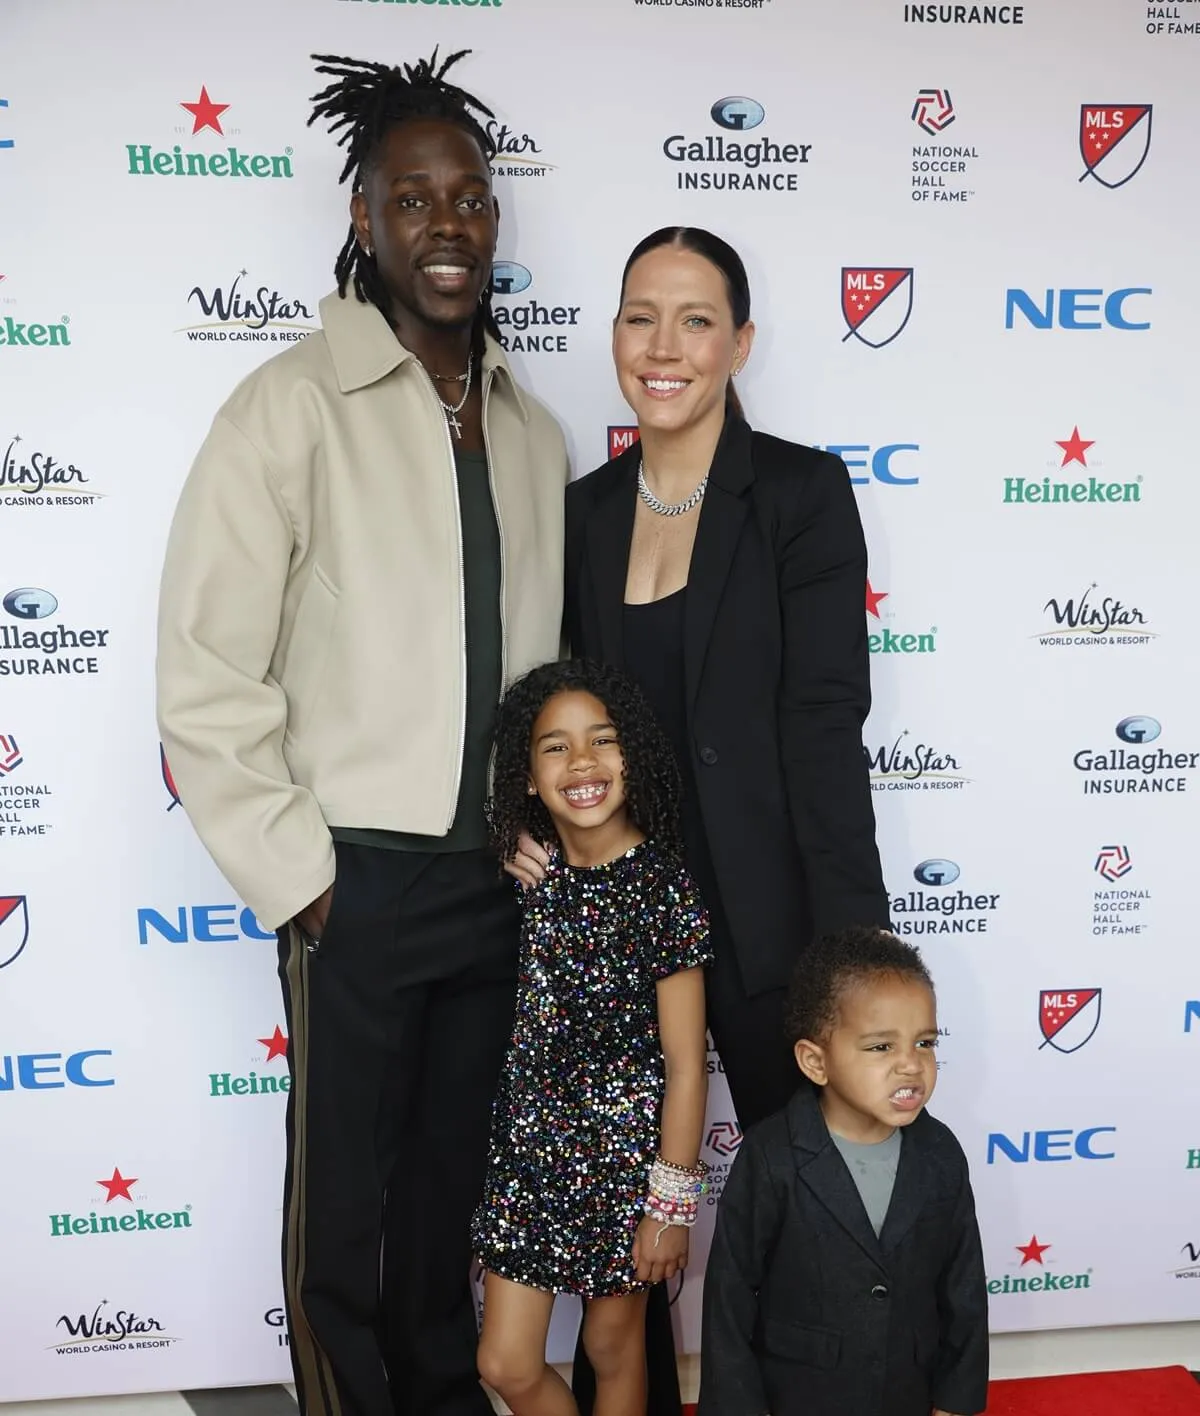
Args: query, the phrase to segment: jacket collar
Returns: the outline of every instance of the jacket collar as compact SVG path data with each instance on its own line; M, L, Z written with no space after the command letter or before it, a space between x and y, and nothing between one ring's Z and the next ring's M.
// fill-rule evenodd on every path
M367 387L381 380L405 363L418 363L416 356L399 342L384 317L374 304L360 302L352 292L343 298L335 291L320 300L320 316L340 391L345 394ZM528 408L500 346L490 335L485 338L484 376L496 375L498 387L511 395L524 421L528 421Z
M930 1190L929 1161L930 1120L922 1113L902 1131L900 1155L891 1199L880 1235L876 1236L870 1224L855 1182L830 1136L813 1089L805 1083L797 1092L785 1111L795 1164L801 1179L838 1222L878 1264L894 1251L913 1225Z

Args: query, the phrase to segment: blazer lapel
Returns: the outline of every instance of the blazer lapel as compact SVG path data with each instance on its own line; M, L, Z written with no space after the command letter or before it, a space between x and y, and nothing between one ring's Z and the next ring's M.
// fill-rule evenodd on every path
M622 625L625 589L636 505L636 484L635 463L627 458L628 464L593 507L587 523L586 538L588 568L594 589L600 637L600 659L620 669L624 664Z
M892 1252L898 1247L914 1223L930 1191L928 1170L924 1148L921 1120L920 1116L916 1121L902 1131L900 1153L893 1191L880 1236L880 1242L885 1252Z
M687 705L690 711L697 698L709 640L749 506L743 494L753 480L750 428L741 418L729 415L709 472L709 484L700 512L690 563L685 606L684 646Z
M799 1177L830 1214L876 1264L882 1266L883 1251L871 1225L853 1178L827 1131L815 1097L802 1089L789 1105L788 1116Z

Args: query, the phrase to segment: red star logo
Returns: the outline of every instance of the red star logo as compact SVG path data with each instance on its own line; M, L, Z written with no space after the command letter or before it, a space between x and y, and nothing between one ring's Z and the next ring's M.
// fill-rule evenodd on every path
M99 1180L95 1183L108 1190L106 1204L114 1199L120 1197L132 1202L133 1198L130 1192L130 1187L138 1182L137 1177L129 1178L124 1178L118 1168L114 1168L112 1178L107 1180Z
M1064 467L1075 461L1086 468L1086 450L1093 446L1095 440L1083 440L1076 425L1069 440L1055 440L1057 445L1062 448L1064 453L1061 465Z
M266 1038L257 1039L267 1050L265 1061L269 1062L279 1057L286 1057L288 1048L288 1039L282 1032L278 1024L272 1035Z
M888 596L888 592L874 592L868 579L866 586L866 612L878 619L881 618L878 608L879 603Z
M231 105L214 103L209 97L206 86L202 86L199 99L193 103L184 102L179 105L192 114L194 119L193 136L205 128L210 128L218 134L224 136L219 117Z
M1027 1245L1014 1246L1023 1256L1021 1267L1028 1263L1033 1262L1044 1265L1043 1254L1052 1245L1039 1243L1035 1234Z

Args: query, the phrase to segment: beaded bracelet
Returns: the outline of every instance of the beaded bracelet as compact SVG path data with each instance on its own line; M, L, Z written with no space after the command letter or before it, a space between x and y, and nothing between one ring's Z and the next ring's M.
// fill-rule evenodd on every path
M661 1156L657 1156L651 1167L647 1195L643 1208L645 1214L661 1226L655 1241L655 1247L668 1227L692 1227L698 1218L700 1197L710 1189L707 1182L708 1168L702 1161L696 1167L683 1167L663 1160Z

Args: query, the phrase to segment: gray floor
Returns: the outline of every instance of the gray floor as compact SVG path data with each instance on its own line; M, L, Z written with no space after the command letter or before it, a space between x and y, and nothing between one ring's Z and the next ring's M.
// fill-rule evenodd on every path
M0 1416L296 1416L297 1406L289 1390L282 1386L259 1387L185 1392L23 1403L0 1403Z

